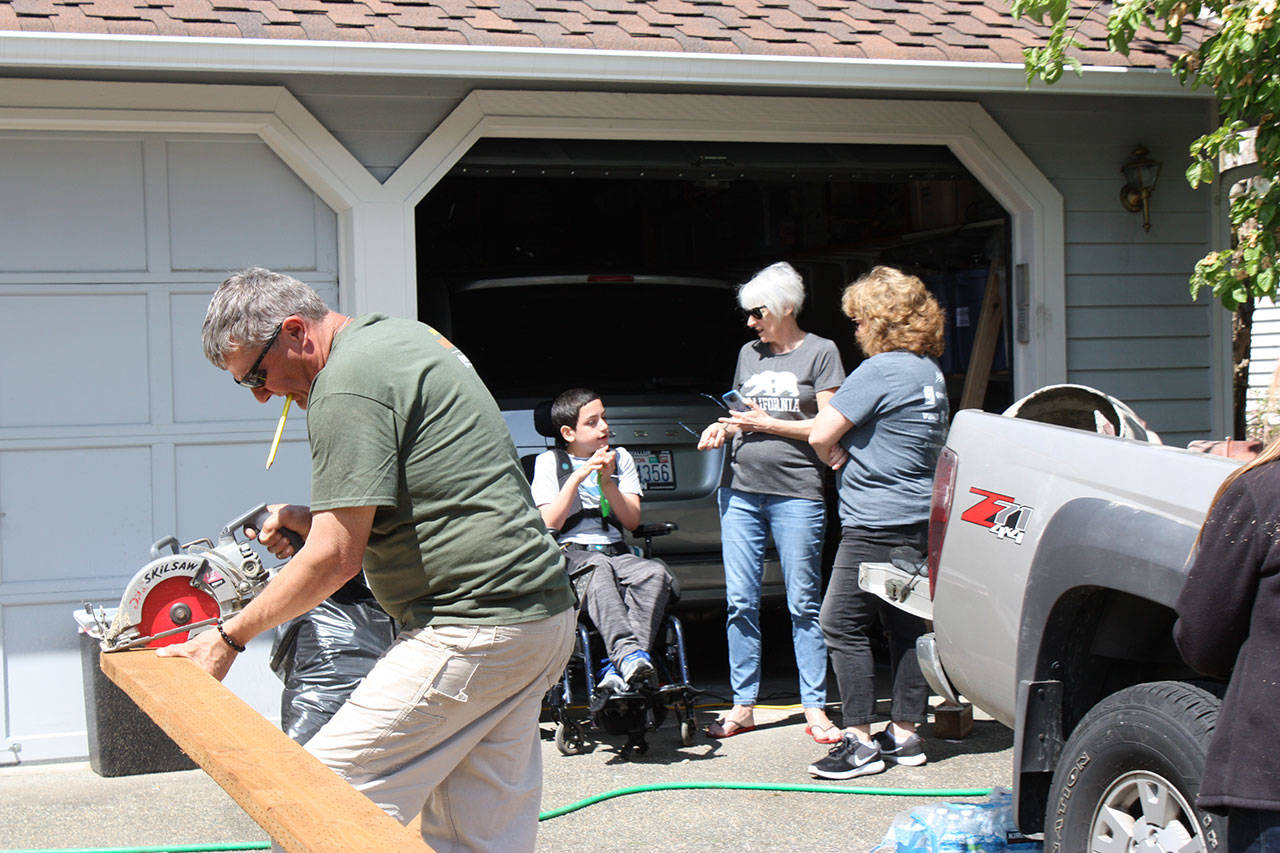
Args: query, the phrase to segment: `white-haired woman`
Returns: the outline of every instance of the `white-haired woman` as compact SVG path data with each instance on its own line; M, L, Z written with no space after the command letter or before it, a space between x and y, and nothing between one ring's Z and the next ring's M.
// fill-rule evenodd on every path
M819 621L821 602L821 553L826 517L821 463L807 441L813 420L841 384L845 374L834 342L803 331L796 320L805 296L802 278L789 264L780 261L764 269L739 288L738 299L746 324L758 336L740 349L733 385L751 408L709 425L700 437L699 449L713 449L730 442L730 463L719 491L722 549L726 581L728 647L734 706L707 730L710 737L725 738L751 730L761 677L761 639L759 613L766 541L772 538L780 559L785 584L807 733L820 744L839 741L840 733L825 713L827 652Z

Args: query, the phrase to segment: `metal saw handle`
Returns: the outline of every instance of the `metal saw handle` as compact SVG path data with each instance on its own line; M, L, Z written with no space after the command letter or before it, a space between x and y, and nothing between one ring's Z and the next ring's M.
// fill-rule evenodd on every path
M236 533L249 527L261 533L262 525L271 513L265 503L257 506L229 522L220 533L220 540L235 540ZM300 534L288 527L281 527L280 532L294 549L295 553L303 547L303 540Z
M165 555L164 548L169 548L171 554L177 554L181 553L181 547L179 542L176 537L171 534L157 541L151 546L150 553L153 560L158 559Z

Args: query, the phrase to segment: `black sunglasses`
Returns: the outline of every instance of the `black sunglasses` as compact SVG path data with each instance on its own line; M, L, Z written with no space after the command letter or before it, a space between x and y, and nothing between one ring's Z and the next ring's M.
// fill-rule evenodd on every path
M266 370L260 370L260 365L282 330L282 324L278 324L266 342L257 358L249 370L240 378L233 378L237 385L252 389L261 388L266 382Z
M740 308L739 310L745 319L748 316L758 320L762 319L766 306L757 306L759 307L747 308Z

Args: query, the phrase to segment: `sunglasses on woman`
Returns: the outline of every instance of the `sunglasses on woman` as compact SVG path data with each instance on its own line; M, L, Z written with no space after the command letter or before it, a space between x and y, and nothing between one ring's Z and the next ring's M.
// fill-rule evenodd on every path
M760 321L763 317L763 313L767 310L765 306L758 306L751 308L740 308L739 310L742 314L744 318L750 317Z

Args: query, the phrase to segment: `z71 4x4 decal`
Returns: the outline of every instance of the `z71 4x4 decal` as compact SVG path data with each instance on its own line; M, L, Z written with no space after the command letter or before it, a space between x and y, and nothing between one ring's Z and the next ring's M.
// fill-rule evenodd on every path
M1013 497L974 487L969 491L982 499L961 514L961 520L986 528L991 533L999 538L1021 545L1032 510L1029 506L1018 504Z

